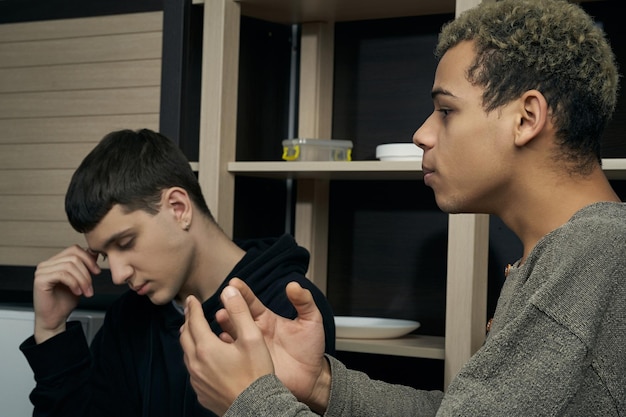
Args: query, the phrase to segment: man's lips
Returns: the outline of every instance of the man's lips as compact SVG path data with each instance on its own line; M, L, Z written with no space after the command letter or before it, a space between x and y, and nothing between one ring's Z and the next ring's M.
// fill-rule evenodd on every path
M149 283L145 282L142 284L138 285L134 285L131 283L129 283L130 288L134 291L138 293L140 295L144 295L147 291L148 288L147 285Z
M422 168L423 175L424 177L424 181L426 185L430 185L428 184L430 180L430 179L434 173L435 172L434 169L428 167L423 165Z

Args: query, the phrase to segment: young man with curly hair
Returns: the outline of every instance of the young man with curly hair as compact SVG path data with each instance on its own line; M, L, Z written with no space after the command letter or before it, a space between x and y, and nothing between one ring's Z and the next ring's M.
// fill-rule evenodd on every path
M187 300L186 322L180 333L193 385L202 404L225 416L251 416L261 409L264 415L303 416L318 413L333 416L621 416L626 415L626 203L621 202L601 169L600 137L615 108L618 85L617 63L602 31L580 7L563 0L504 0L484 3L464 13L443 28L435 51L439 60L432 89L434 111L413 136L414 143L424 149L423 164L424 182L433 189L438 206L447 213L487 213L500 217L521 240L524 251L510 269L500 295L490 331L484 343L443 392L418 390L371 379L362 373L349 369L330 355L324 355L322 320L307 291L292 283L287 288L300 317L292 323L273 316L241 281L235 279L221 294L226 308L217 314L228 334L219 339L210 333L193 296ZM253 372L236 372L235 363L254 363ZM208 382L203 376L217 372L225 377ZM220 362L207 357L207 352L218 352Z

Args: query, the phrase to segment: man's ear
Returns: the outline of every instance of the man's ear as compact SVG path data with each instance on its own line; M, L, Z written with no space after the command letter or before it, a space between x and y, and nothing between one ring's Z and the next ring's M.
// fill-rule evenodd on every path
M174 187L164 190L163 201L167 207L174 215L176 220L184 230L189 230L192 221L193 209L190 198L186 190L180 187Z
M546 128L548 121L548 104L543 94L537 90L529 90L520 97L519 120L516 128L515 145L520 147L528 144L542 132Z

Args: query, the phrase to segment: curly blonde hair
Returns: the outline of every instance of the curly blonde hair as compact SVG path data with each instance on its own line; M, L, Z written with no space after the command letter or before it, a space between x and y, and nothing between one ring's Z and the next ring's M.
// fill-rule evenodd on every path
M465 40L474 41L476 54L475 61L467 70L467 78L472 84L484 87L483 104L485 111L493 111L531 89L539 90L546 98L561 146L562 156L575 163L579 170L601 160L601 136L615 109L617 97L619 77L614 55L603 31L581 7L564 0L504 0L493 3L484 3L465 12L442 28L435 53L439 60L448 49Z

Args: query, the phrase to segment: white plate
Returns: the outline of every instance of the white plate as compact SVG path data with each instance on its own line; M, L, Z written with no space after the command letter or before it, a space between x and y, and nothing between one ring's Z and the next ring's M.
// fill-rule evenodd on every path
M397 319L367 317L335 316L336 336L339 338L354 338L377 339L395 338L403 336L411 332L419 327L420 323L416 321Z
M423 149L412 143L390 143L376 146L376 157L382 161L410 161L421 160L423 155Z

